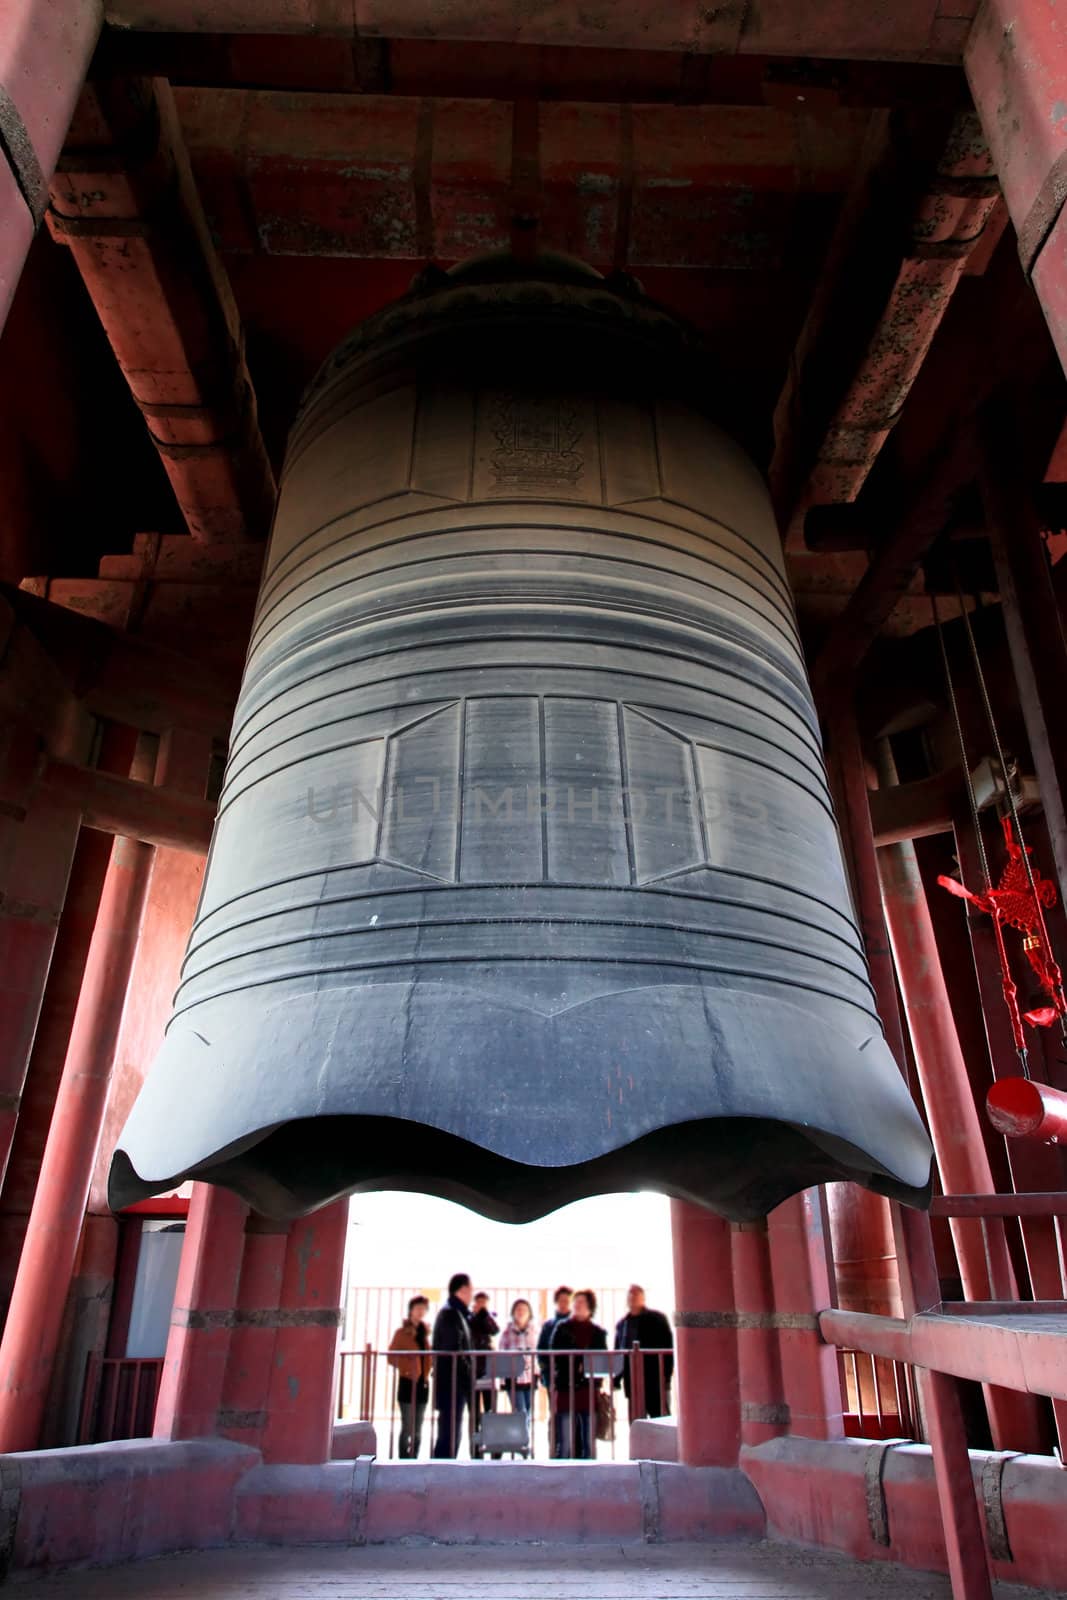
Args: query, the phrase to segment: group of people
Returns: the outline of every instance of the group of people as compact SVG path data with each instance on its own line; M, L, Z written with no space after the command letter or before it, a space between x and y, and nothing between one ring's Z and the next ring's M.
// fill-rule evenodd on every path
M430 1338L428 1297L418 1294L409 1301L407 1315L391 1340L389 1360L397 1373L396 1396L400 1414L399 1457L417 1458L432 1387L437 1423L433 1454L438 1459L455 1459L469 1418L474 1430L485 1412L495 1408L497 1393L507 1394L512 1410L529 1418L538 1381L550 1391L551 1447L554 1456L592 1459L599 1430L611 1426L611 1387L624 1390L633 1416L638 1393L641 1415L655 1417L669 1415L673 1360L673 1333L666 1315L647 1306L644 1288L634 1283L627 1293L627 1313L615 1326L613 1350L620 1354L610 1357L607 1331L594 1320L598 1301L594 1291L561 1285L554 1294L554 1311L535 1335L532 1304L524 1298L515 1299L502 1332L485 1292L474 1293L470 1276L459 1272L449 1281L447 1298L437 1314ZM634 1371L634 1345L642 1349L640 1373Z

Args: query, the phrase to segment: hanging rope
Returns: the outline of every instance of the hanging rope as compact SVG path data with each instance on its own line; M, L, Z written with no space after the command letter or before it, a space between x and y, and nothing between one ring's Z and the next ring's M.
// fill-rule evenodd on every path
M954 723L961 766L964 774L977 850L979 857L984 894L979 897L967 896L984 909L992 890L992 880L979 811L954 683L951 672L936 594L931 596L933 614L940 650L947 693ZM1009 1015L1015 1047L1024 1077L1029 1077L1028 1049L1019 1008L1017 988L1012 975L1000 917L994 914L991 919L1001 973L1002 992ZM964 886L951 878L939 876L938 883L953 893L967 895Z
M1067 1003L1061 973L1051 946L1043 911L1056 904L1056 890L1051 881L1036 874L1023 836L1015 791L1000 737L971 621L957 580L958 609L966 631L979 691L1006 798L1007 810L1001 819L1008 859L997 885L992 884L959 711L936 600L932 597L934 614L949 697L974 824L983 878L983 892L977 895L953 878L939 876L939 884L991 916L1002 975L1002 989L1024 1078L1029 1076L1028 1050L1003 932L1005 923L1023 933L1026 957L1050 1003L1027 1011L1024 1019L1033 1026L1048 1026L1058 1020L1066 1038Z

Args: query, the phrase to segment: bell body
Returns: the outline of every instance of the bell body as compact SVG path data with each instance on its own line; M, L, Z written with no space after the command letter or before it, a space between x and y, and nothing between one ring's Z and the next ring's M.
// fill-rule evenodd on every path
M930 1145L881 1033L848 895L778 532L758 472L703 412L682 330L641 300L617 298L595 279L481 281L475 273L403 301L356 333L320 373L291 438L203 893L166 1039L125 1130L112 1170L112 1203L121 1206L193 1175L230 1186L266 1213L291 1216L361 1187L423 1188L518 1222L590 1193L650 1186L752 1218L810 1182L844 1177L921 1204L929 1181Z

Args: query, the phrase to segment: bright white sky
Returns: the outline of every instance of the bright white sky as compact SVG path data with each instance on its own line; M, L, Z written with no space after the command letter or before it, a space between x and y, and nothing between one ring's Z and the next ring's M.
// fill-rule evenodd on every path
M532 1290L566 1281L576 1286L623 1286L637 1280L646 1287L649 1303L670 1313L674 1305L669 1200L657 1194L639 1193L603 1196L569 1205L537 1222L520 1226L495 1223L449 1201L401 1192L385 1192L353 1197L348 1282L355 1288L372 1285L443 1286L453 1271L469 1271L475 1283Z

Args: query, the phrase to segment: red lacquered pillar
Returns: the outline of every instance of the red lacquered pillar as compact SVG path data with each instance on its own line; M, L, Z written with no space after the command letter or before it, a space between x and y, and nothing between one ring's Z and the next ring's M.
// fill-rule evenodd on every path
M743 1445L756 1446L787 1431L790 1415L785 1400L777 1336L774 1291L769 1248L767 1223L763 1220L755 1223L735 1224L731 1227L732 1274L736 1315L741 1437Z
M291 1225L272 1221L252 1212L244 1223L244 1251L233 1327L229 1342L225 1378L217 1421L218 1431L233 1440L260 1448L267 1420L267 1402L271 1387Z
M79 813L37 799L28 815L21 819L10 814L0 817L0 1183L4 1178L13 1140L80 827ZM3 752L6 781L4 798L15 807L22 798L10 781L12 764L19 756L9 748Z
M907 842L885 846L879 853L885 907L912 1044L942 1182L947 1193L992 1193L994 1186L972 1087L959 1043L914 846ZM991 1230L988 1261L980 1232L965 1225L953 1228L965 1294L975 1300L1017 1299L1017 1290L1002 1231Z
M732 1269L730 1224L711 1212L688 1201L672 1199L671 1207L676 1313L679 1460L693 1466L733 1466L737 1464L741 1437L741 1412L736 1321Z
M0 329L3 324L36 229L41 223L47 201L47 186L63 143L103 19L102 0L5 0L0 17L0 100L4 105L5 138L0 141Z
M21 1099L11 1107L11 1117L17 1121L0 1202L0 1315L6 1313L17 1269L71 1033L110 858L113 839L99 832L84 828L79 831ZM135 752L136 735L133 729L111 725L104 733L98 766L103 771L128 775ZM9 1026L18 1020L12 1016L4 1016Z
M35 1448L37 1444L87 1201L129 978L136 949L153 856L151 846L119 838L114 843L40 1175L0 1351L0 1452Z
M831 733L827 769L858 921L876 996L891 996L891 1007L879 1006L886 1040L899 1063L905 1058L897 1008L892 955L881 903L881 891L871 829L866 773L851 708L830 707L827 717ZM899 1314L900 1278L890 1209L887 1200L854 1184L839 1183L828 1186L827 1193L838 1305L842 1308L882 1314ZM863 848L863 835L870 841L868 850Z
M768 1236L784 1400L789 1412L791 1434L827 1440L844 1436L842 1397L836 1350L823 1342L818 1327L818 1313L831 1305L829 1243L822 1191L809 1188L778 1206L768 1217Z
M964 67L1017 237L1022 266L1042 306L1062 364L1067 371L1067 219L1062 172L1067 145L1067 121L1062 114L1065 59L1062 7L1054 0L1028 0L1022 5L1009 0L986 0L979 8L964 51Z
M341 1320L341 1295L349 1209L348 1199L341 1199L292 1224L286 1247L277 1327L261 1445L263 1456L267 1462L320 1463L330 1459L336 1407L335 1378L337 1341Z
M838 703L829 721L832 760L849 778L835 796L864 938L871 937L875 956L869 963L877 1006L889 1044L903 1072L906 1060L895 981L889 950L861 745L852 705ZM973 1484L967 1438L956 1380L921 1368L917 1374L929 1434L954 1600L990 1600L991 1582L982 1524ZM907 1317L940 1304L940 1290L928 1216L899 1204L891 1206L903 1313Z
M959 1043L925 891L912 843L886 845L878 853L884 905L904 1007L941 1180L946 1193L993 1193L995 1188L969 1075ZM983 1228L965 1220L951 1223L965 1296L972 1300L1017 1300L1019 1294L1002 1224L991 1221ZM1034 1396L988 1385L985 1392L990 1425L997 1448L1039 1452L1045 1447L1047 1431L1042 1407ZM887 744L880 755L881 781L896 780Z
M157 1438L183 1439L216 1435L217 1431L244 1252L247 1206L228 1190L195 1183L192 1194L155 1417L154 1434Z

